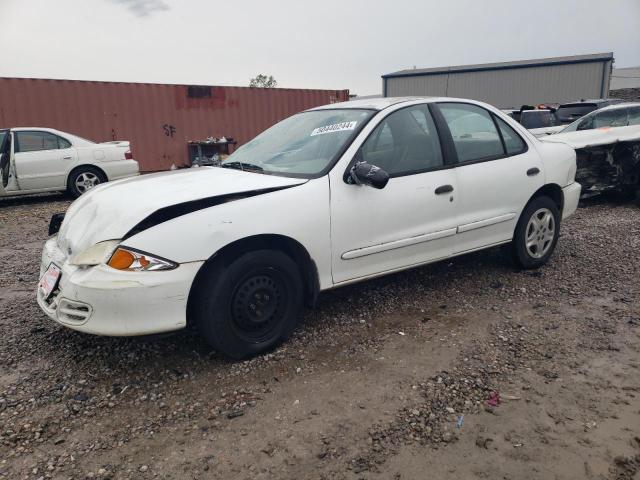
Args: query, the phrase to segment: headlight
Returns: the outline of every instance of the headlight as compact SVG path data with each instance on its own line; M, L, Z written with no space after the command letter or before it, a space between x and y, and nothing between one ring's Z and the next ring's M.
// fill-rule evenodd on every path
M119 242L118 240L110 240L97 243L74 257L70 260L70 264L80 266L93 266L98 265L106 261L111 255Z
M119 246L113 253L109 259L107 265L117 270L130 271L151 271L170 270L175 268L179 265L171 261L153 256L147 253L123 246Z

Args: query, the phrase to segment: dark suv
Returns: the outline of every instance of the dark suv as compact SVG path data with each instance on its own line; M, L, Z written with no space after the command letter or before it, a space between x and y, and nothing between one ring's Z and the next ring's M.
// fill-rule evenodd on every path
M608 98L610 99L601 99L581 100L578 102L574 102L560 105L556 112L556 115L561 124L568 124L593 111L604 107L624 102L622 99Z

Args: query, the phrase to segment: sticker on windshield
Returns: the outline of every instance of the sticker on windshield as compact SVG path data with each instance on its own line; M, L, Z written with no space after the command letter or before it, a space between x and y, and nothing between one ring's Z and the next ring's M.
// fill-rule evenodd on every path
M325 126L316 128L311 132L310 136L320 135L323 134L355 129L357 121L352 121L348 122L343 122Z

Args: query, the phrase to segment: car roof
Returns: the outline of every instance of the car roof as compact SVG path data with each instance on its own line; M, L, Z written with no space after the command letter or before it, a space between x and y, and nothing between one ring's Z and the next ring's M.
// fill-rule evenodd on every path
M599 109L595 110L591 113L606 111L613 110L630 107L631 106L639 106L640 108L640 102L626 102L622 103L618 103L611 105L606 106Z
M594 104L596 105L605 103L609 103L618 104L624 102L624 100L615 98L608 98L604 99L600 98L601 99L583 99L578 101L568 102L560 105L560 107L570 107L584 105Z
M310 109L307 111L338 109L367 109L380 111L398 104L411 102L420 103L447 102L462 102L471 104L486 105L481 102L470 99L447 97L441 97L412 96L408 97L383 97L348 101L324 105Z
M54 132L58 132L60 131L51 128L43 127L13 127L15 128L10 128L10 130L15 131L39 131Z
M381 97L377 98L361 99L324 105L309 110L341 109L345 108L354 109L366 109L381 110L399 103L430 98L431 97Z

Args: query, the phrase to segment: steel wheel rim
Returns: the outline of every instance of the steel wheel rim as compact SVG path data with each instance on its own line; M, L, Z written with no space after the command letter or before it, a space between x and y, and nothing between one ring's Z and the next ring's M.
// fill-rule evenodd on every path
M278 332L286 309L287 296L286 291L286 284L280 273L273 269L261 269L261 270L249 273L238 283L231 297L230 308L232 327L238 337L245 341L257 343L269 340Z
M75 185L77 189L81 194L87 191L100 183L100 179L94 173L88 172L84 172L77 176L75 181Z
M525 244L528 255L535 259L539 259L545 256L552 246L555 235L556 227L555 218L552 212L547 208L540 208L532 215L527 225L525 232Z

